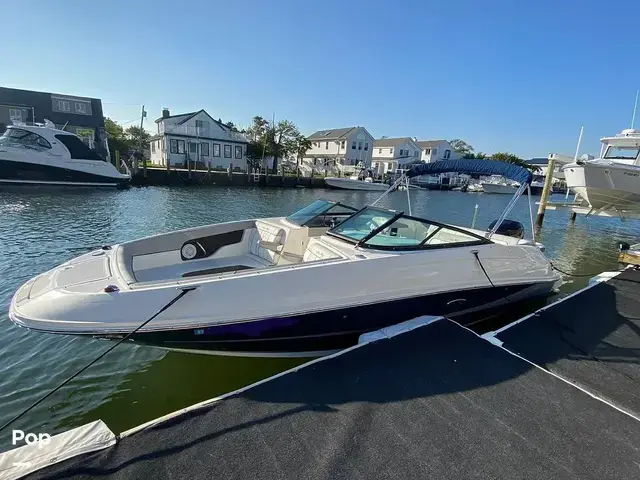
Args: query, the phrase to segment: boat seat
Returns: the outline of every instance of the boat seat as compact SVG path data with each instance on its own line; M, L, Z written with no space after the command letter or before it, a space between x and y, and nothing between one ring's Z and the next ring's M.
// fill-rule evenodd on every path
M303 256L303 262L309 262L333 259L343 258L344 257L328 246L322 243L318 240L314 238L310 239L310 240L308 245Z
M273 265L278 263L279 257L283 249L286 238L286 234L285 230L276 226L260 221L255 221L255 228L251 231L249 239L249 255L257 258L267 265Z

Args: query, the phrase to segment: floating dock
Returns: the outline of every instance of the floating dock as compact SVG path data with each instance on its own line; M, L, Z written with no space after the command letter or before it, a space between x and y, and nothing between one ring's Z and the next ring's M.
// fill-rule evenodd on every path
M0 455L0 478L16 478L35 471L28 478L71 478L305 479L451 479L470 478L521 479L628 479L640 477L640 270L627 269L622 273L603 275L589 286L502 329L481 336L445 318L421 318L363 336L360 344L330 357L321 358L261 382L148 423L116 437L100 421L56 436L43 451L36 446L23 447Z

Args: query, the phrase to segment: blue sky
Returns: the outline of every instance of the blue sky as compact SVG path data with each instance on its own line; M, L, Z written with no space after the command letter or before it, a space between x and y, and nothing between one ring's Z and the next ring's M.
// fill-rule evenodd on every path
M212 116L247 126L254 115L292 119L303 132L363 124L375 136L415 136L421 139L463 138L481 152L509 151L524 157L545 156L550 152L573 154L581 124L585 129L581 153L599 153L599 138L630 127L635 92L640 86L640 64L637 57L640 44L640 2L620 0L609 6L604 2L563 0L409 1L288 0L200 1L125 1L92 2L28 0L3 4L3 50L0 85L102 98L105 114L121 122L133 123L144 103L149 114L145 127L152 130L163 106L177 113L205 108Z

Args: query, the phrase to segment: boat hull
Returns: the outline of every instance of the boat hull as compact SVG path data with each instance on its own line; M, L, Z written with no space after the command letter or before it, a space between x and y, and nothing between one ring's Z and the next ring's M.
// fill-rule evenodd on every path
M131 178L118 173L114 167L106 162L88 160L84 161L54 161L45 163L34 161L22 161L0 158L0 184L5 185L35 186L39 185L58 186L124 187L129 184ZM105 173L109 170L113 170L113 174Z
M487 311L503 311L506 306L515 307L523 302L548 295L554 285L554 281L538 283L496 287L488 287L434 294L290 316L278 317L192 328L146 332L135 334L130 337L136 343L172 350L204 354L257 357L308 357L325 355L356 344L362 334L422 316L446 316L454 319L464 325L471 325L487 318ZM95 333L90 337L117 340L123 337L126 332L101 335ZM11 319L20 325L16 318Z
M328 188L337 189L352 190L375 191L386 191L389 187L389 185L384 184L344 178L332 177L327 177L325 180L325 184Z
M483 193L500 194L507 194L512 195L516 192L517 188L507 185L496 184L488 183L482 183Z
M595 209L611 208L626 209L638 209L640 205L640 166L617 164L613 162L587 162L583 164L568 164L564 169L567 186L577 193Z

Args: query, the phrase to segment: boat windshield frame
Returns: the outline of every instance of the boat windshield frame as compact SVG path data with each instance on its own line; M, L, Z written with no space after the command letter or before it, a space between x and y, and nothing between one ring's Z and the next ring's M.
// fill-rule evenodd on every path
M402 211L396 211L367 206L338 225L327 231L327 235L334 237L358 247L374 250L389 251L415 251L485 245L495 243L489 239L464 229L451 225L406 214ZM426 235L419 243L407 245L384 245L371 243L372 240L401 219L417 222L429 227L432 226L436 228ZM379 225L361 238L355 238L335 230L345 229L345 223L350 220L352 221L367 211L386 216L387 220ZM426 243L444 229L459 233L465 236L472 237L473 241L468 241L432 244Z
M344 217L343 221L359 212L360 210L354 207L338 202L322 199L318 199L286 217L287 221L299 226L315 227L322 226L327 226L323 220L322 225L315 225L315 224L319 218L329 216L337 218ZM330 212L331 209L337 207L341 207L351 212ZM320 207L318 210L309 208L316 204ZM308 214L301 213L308 209L312 211ZM296 214L303 218L301 219L295 218ZM324 203L324 209L319 206Z
M604 154L603 154L602 158L608 160L637 160L640 155L640 147L636 146L628 146L609 144L605 150ZM618 150L628 150L631 152L635 150L635 157L619 156L609 156L609 152L613 149Z

